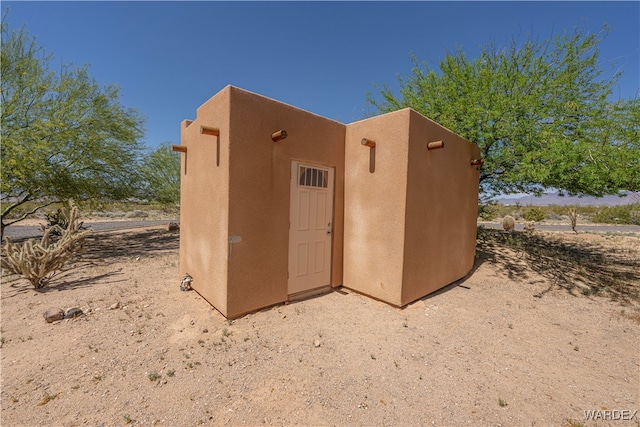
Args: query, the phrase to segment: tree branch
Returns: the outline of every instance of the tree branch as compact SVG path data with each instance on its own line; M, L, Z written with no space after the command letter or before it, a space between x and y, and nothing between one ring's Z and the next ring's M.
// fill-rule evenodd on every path
M3 228L24 220L29 216L35 214L39 210L48 206L55 203L60 202L57 199L40 205L25 213L20 217L12 221L4 222L4 218L8 212L4 212L2 215L2 224ZM21 202L11 206L8 210L9 211L16 207L20 205L25 202Z
M26 194L22 199L17 202L10 205L1 213L0 217L3 218L7 215L13 210L17 207L23 204L28 201L31 196L31 193L27 192L26 193ZM20 198L21 195L25 193L25 191L20 192L16 197Z

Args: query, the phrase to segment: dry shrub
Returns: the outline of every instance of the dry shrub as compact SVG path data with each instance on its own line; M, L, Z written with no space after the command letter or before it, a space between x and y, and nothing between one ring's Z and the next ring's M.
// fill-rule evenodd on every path
M570 222L571 227L573 231L577 234L578 233L576 229L578 216L578 212L577 208L573 207L570 207L568 211L568 215Z
M66 230L56 224L49 226L40 225L43 235L39 243L34 239L27 240L21 245L13 242L7 237L3 248L3 256L1 262L1 267L15 274L21 275L31 283L36 290L47 286L53 276L62 270L65 264L74 258L81 252L85 236L90 233L90 230L80 231L81 223L79 219L78 208L71 199L69 202L70 208L64 212L68 224Z
M531 221L526 224L525 224L523 229L526 234L531 234L535 232L535 222L533 221Z

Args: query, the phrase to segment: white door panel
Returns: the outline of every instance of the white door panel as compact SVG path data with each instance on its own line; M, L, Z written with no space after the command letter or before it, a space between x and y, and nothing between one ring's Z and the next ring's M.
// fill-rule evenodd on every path
M330 284L331 270L331 247L333 226L332 222L333 214L333 192L334 172L332 168L310 165L292 161L290 229L289 250L289 275L288 294L309 290Z

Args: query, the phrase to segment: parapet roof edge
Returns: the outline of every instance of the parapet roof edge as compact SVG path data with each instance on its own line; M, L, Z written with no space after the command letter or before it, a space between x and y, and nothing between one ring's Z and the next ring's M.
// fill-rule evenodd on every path
M223 91L228 88L231 90L235 90L249 94L253 96L259 97L276 103L281 104L293 109L304 112L306 113L343 126L346 126L346 124L341 122L321 115L304 109L282 101L261 94L229 84L222 89L218 93Z
M323 119L346 127L346 126L377 118L377 117L409 111L433 123L451 133L475 145L475 143L467 139L441 124L410 107L406 107L401 109L368 117L348 123L344 123L321 115L301 108L279 100L255 92L230 84L228 84L221 89L208 99L202 105L206 104L210 100L226 90L234 90L242 92L277 103L288 106L288 107Z
M394 114L396 114L400 112L404 112L408 110L416 112L416 113L422 115L409 107L407 107L402 109L396 110L389 112L380 114L373 116L368 117L349 123L349 125L354 124L384 116Z

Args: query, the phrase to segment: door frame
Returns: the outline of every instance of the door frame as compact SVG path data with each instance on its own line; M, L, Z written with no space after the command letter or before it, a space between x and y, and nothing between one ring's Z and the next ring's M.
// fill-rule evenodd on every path
M289 237L288 242L287 291L288 295L302 294L326 287L331 285L333 273L333 252L335 221L335 167L329 165L301 160L291 159L290 175L289 196L290 207L289 212ZM293 220L292 215L294 211L293 203L294 201L293 192L299 190L298 175L300 165L301 166L328 171L328 184L327 182L328 201L331 205L328 217L330 224L330 237L329 242L328 277L327 282L317 286L312 286L306 289L291 291L292 267L292 230Z

